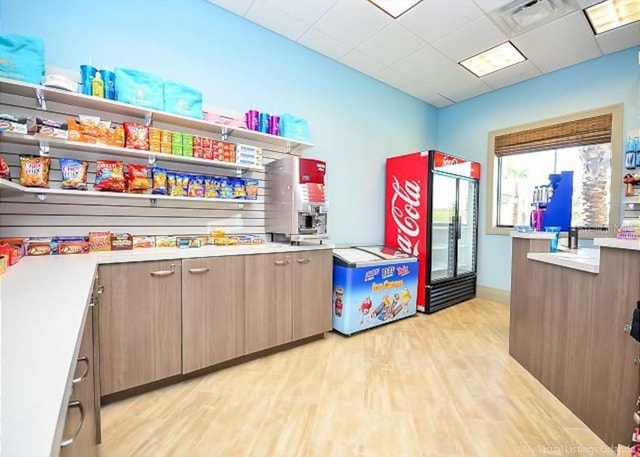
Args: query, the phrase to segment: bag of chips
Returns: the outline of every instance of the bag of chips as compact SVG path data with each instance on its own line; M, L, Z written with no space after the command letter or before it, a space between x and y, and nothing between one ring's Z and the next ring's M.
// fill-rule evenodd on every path
M153 182L152 189L152 193L158 195L167 195L167 170L159 167L154 167L152 170Z
M189 175L181 173L168 172L167 175L168 191L168 195L173 196L187 196L189 181Z
M50 164L50 158L41 156L36 157L30 156L20 156L21 171L20 178L20 184L26 187L40 187L44 188L48 187Z
M144 125L128 121L123 123L125 138L125 147L130 149L145 150L149 150L149 134L148 127Z
M2 157L1 155L0 158L0 178L10 179L10 170L7 164Z
M232 180L229 178L220 177L215 179L220 183L220 198L228 199L232 199L234 190Z
M205 194L204 177L202 176L193 175L189 177L188 192L188 197L204 198Z
M143 165L127 164L127 192L136 193L141 193L152 188L149 178L149 170L147 165Z
M87 181L88 163L83 161L72 159L60 158L59 160L62 179L62 189L68 189L87 190Z
M124 192L125 188L124 165L122 161L117 161L97 160L96 180L94 186L96 190L105 191Z
M215 182L215 178L210 176L206 176L204 181L205 187L205 198L219 198L219 191L216 187Z

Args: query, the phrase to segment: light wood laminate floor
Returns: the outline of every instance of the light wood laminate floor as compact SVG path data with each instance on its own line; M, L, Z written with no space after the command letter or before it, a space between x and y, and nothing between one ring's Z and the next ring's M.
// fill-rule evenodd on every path
M455 456L480 457L613 455L590 430L508 355L508 307L477 299L429 316L421 315L347 338L331 333L326 339L103 407L102 457L319 456Z

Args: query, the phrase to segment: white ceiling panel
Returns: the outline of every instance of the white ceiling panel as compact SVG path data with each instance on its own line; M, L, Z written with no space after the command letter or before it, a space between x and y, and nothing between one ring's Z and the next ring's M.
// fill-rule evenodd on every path
M352 50L340 59L341 62L363 73L370 75L378 72L384 68L384 65L369 56L363 54L356 50Z
M478 94L489 87L484 82L459 65L453 64L450 64L439 67L434 71L426 74L421 80L439 93L453 100L452 94L457 94L467 89L471 92L478 92Z
M494 89L498 89L504 87L541 75L541 72L529 61L525 61L520 63L496 72L488 75L482 78L484 82Z
M541 70L546 73L587 60L598 57L601 53L587 20L582 11L578 11L516 37L512 41L521 52Z
M263 0L256 0L246 14L246 18L275 32L293 40L297 40L308 28L306 24L271 6Z
M393 22L359 46L357 50L364 54L374 58L385 65L390 65L426 46L425 42L397 22Z
M404 58L392 65L392 68L409 77L415 79L423 79L425 75L437 73L443 66L451 65L454 63L441 53L430 46L427 46L419 51Z
M244 16L251 6L255 0L207 0L213 4L219 6L236 14L242 16Z
M461 61L507 41L507 37L487 16L483 16L460 29L433 43L434 47L457 62Z
M452 6L452 0L424 0L397 20L424 40L431 43L468 24L480 17L483 13L481 9L474 4L472 0L456 0Z
M445 91L443 91L443 95L454 102L458 102L484 94L492 90L489 86L483 83L482 83L471 86L466 85L460 87L456 89L452 89Z
M486 12L490 12L500 8L506 5L513 0L474 0L476 4Z
M349 52L350 48L338 41L313 28L311 28L299 38L298 42L333 59L338 60Z
M621 28L612 30L596 36L596 40L599 45L602 52L606 54L615 52L635 46L640 45L640 22L635 22L637 23L630 24Z
M313 26L327 35L352 47L358 46L379 31L392 22L392 18L367 1L363 0L339 0L337 4Z
M377 79L391 86L426 102L438 108L451 105L453 102L443 97L434 90L423 83L409 78L395 70L388 67L372 75Z
M272 6L309 25L313 24L318 20L337 3L338 0L314 0L310 1L290 0L264 0Z
M587 8L603 1L604 0L577 0L579 5L581 9Z

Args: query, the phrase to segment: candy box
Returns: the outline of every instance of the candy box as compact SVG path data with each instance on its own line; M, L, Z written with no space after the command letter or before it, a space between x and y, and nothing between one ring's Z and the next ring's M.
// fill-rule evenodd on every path
M0 275L1 275L6 272L6 271L8 267L8 256L6 255L0 254Z
M156 247L161 248L175 248L176 246L176 237L174 236L156 236L155 239L156 243Z
M215 229L211 229L210 232L210 237L215 239L216 238L224 238L226 233L224 230Z
M25 248L26 238L2 238L0 241L0 245L8 245L12 252L11 253L9 261L9 265L12 265L16 263L23 257L27 254L25 252Z
M111 251L111 233L107 231L102 232L89 232L89 247L91 252Z
M176 241L177 243L178 248L200 248L201 246L201 241L199 238L195 237L177 237Z
M205 236L201 236L193 237L198 240L199 240L200 244L200 246L202 246L213 245L212 240L209 236L203 235Z
M8 262L8 266L13 266L19 261L19 257L17 252L15 248L7 244L0 244L0 255L7 256Z
M62 241L58 243L58 254L62 255L81 254L85 254L90 252L90 246L88 241L74 240L76 241Z
M111 248L113 251L128 250L133 250L133 242L131 234L125 233L119 234L111 234Z
M26 243L25 248L26 255L29 256L57 255L58 251L58 242L51 238L29 238Z
M156 245L156 240L154 236L133 236L133 249L148 248L154 248Z
M235 237L237 240L239 245L248 245L252 244L252 237L250 236L239 236Z

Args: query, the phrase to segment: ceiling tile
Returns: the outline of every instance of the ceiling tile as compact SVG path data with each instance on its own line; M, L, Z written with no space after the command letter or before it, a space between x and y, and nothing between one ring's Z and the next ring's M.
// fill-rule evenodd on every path
M244 16L255 0L207 0L213 4L219 6L241 16Z
M363 54L356 50L352 50L340 59L341 62L359 71L368 75L372 75L383 69L384 67L381 63L370 57Z
M587 8L603 1L604 0L577 0L577 1L581 9Z
M460 29L433 43L433 46L451 59L457 62L461 61L507 41L507 37L487 16L483 16Z
M468 24L483 15L482 10L474 4L472 0L455 0L455 6L452 7L451 0L425 0L399 18L398 21L430 44L431 43Z
M386 65L390 65L426 46L425 42L397 22L393 22L370 38L356 49Z
M344 56L350 49L349 47L321 32L313 28L311 28L299 38L298 42L308 47L329 57L337 60Z
M546 73L600 56L601 52L598 46L585 16L582 11L577 11L512 39L517 48L541 70Z
M494 89L505 87L540 75L542 73L529 61L525 61L512 66L488 75L482 78L484 82Z
M475 84L471 86L463 85L457 88L452 88L442 92L445 97L456 102L460 102L483 94L493 90L485 84L480 82L480 84Z
M387 67L376 73L372 76L394 88L395 88L437 107L443 107L452 104L451 101L443 97L431 88L421 82L413 80L392 68Z
M405 75L390 67L386 67L381 70L372 74L373 77L393 87L397 87L397 85L407 78Z
M466 90L479 94L488 91L489 87L481 80L459 65L452 64L442 66L438 71L425 76L421 81L428 85L441 94L455 101L459 101L462 96L453 97L457 94Z
M606 54L615 52L635 46L640 45L640 21L617 29L612 30L596 36L596 40L599 45L602 52Z
M500 8L510 3L513 0L474 0L476 4L486 12L491 12Z
M337 3L338 0L315 0L311 1L289 0L265 0L270 5L307 24L312 25L318 20Z
M304 23L269 5L263 0L255 0L254 4L250 8L245 17L250 20L290 39L297 40L309 27Z
M392 22L392 18L383 12L372 4L365 0L340 0L337 4L314 25L315 28L332 37L352 47L356 47Z
M404 58L392 65L392 68L409 77L414 79L418 79L428 75L434 76L442 66L453 65L453 62L447 58L441 53L430 46L428 46Z

